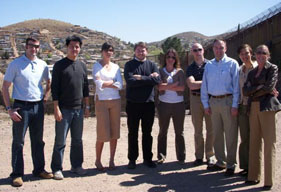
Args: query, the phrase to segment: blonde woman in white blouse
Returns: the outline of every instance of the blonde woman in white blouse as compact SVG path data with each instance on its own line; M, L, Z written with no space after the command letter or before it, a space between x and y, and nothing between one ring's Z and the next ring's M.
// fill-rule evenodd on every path
M94 81L96 86L95 101L95 110L97 122L96 130L97 134L96 149L96 158L95 165L100 172L105 170L101 162L101 156L104 144L104 142L110 142L110 152L109 169L111 170L115 169L114 159L117 143L117 141L120 137L120 123L121 101L119 92L122 88L123 84L120 69L118 65L111 62L110 60L114 52L113 46L107 43L103 43L101 51L102 55L102 59L94 64L92 73Z

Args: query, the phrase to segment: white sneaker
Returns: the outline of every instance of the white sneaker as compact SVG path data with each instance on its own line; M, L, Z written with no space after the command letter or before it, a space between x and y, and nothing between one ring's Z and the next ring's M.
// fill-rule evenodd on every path
M54 174L53 178L56 180L63 180L64 177L61 170L57 170L59 171L54 172Z
M71 172L74 173L78 174L79 175L85 175L87 172L87 170L82 168L83 167L78 167L76 168L71 168Z

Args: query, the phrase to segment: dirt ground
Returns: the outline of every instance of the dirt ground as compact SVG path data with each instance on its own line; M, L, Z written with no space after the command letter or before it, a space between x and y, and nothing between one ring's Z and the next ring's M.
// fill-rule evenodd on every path
M127 155L127 134L126 117L122 117L121 126L121 137L118 142L115 161L117 169L113 171L100 172L94 167L95 155L95 142L96 138L95 129L96 119L93 117L89 118L84 121L84 132L83 136L84 148L84 162L83 167L88 170L87 176L79 177L69 171L71 167L69 159L70 137L68 136L63 165L65 179L61 181L53 180L43 180L32 176L32 162L31 158L29 134L26 134L24 152L25 168L24 185L20 188L15 188L10 185L11 181L9 177L11 170L11 143L12 139L11 132L11 122L5 112L1 112L0 118L0 191L26 191L30 192L35 191L107 191L111 192L128 191L133 191L140 192L147 191L151 192L166 191L172 192L173 191L181 192L192 191L260 191L263 184L263 177L260 184L249 187L244 184L244 179L236 174L232 177L225 177L223 172L210 172L206 170L206 164L198 167L193 167L194 155L194 150L193 127L191 123L191 118L188 114L185 120L186 160L185 164L181 165L176 162L173 125L170 124L168 141L167 160L163 165L159 165L154 169L149 169L142 164L142 154L140 153L136 170L128 170L126 166L128 162ZM44 134L45 148L46 170L50 172L50 165L51 157L54 141L54 118L50 115L46 115L45 120L45 130ZM280 116L280 112L277 117L276 171L275 184L272 191L281 191L281 131ZM153 145L154 160L156 160L157 144L157 135L159 130L157 117L155 120L153 131L153 136L154 140ZM102 161L104 166L108 166L109 158L109 146L107 142L104 148ZM241 171L237 167L236 172Z

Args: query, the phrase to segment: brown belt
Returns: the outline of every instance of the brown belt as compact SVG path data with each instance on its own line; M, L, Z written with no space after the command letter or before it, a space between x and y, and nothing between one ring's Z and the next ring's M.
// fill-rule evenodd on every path
M202 95L198 92L191 92L192 95L197 96L199 96Z
M211 97L216 98L223 98L228 97L233 95L231 94L224 94L226 95L221 95L215 96L211 95Z

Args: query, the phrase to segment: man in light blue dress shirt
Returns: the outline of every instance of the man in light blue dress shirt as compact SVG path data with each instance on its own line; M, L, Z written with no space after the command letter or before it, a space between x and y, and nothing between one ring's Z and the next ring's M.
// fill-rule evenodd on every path
M209 165L208 170L216 171L226 169L225 176L232 176L234 173L236 165L236 156L238 133L237 122L239 91L239 66L237 61L229 57L225 54L227 49L225 41L216 39L213 44L213 50L215 57L206 64L201 87L201 98L206 114L211 114L212 125L214 133L214 148L217 161L215 165ZM227 156L225 153L225 145L226 146Z
M12 154L12 172L10 176L12 177L12 186L19 187L23 185L24 166L23 153L24 139L28 126L30 133L32 157L34 170L32 175L47 179L53 178L53 174L46 172L44 168L45 167L44 148L43 134L44 114L44 108L43 101L46 101L49 95L50 91L51 76L47 64L42 60L37 58L36 56L39 50L40 42L34 38L26 38L26 50L25 54L10 63L5 74L2 90L5 104L9 115L13 122L12 131L13 131ZM14 100L13 106L11 106L10 101L9 88L13 83L13 90L12 97ZM44 93L42 83L43 80L47 82L45 96Z

